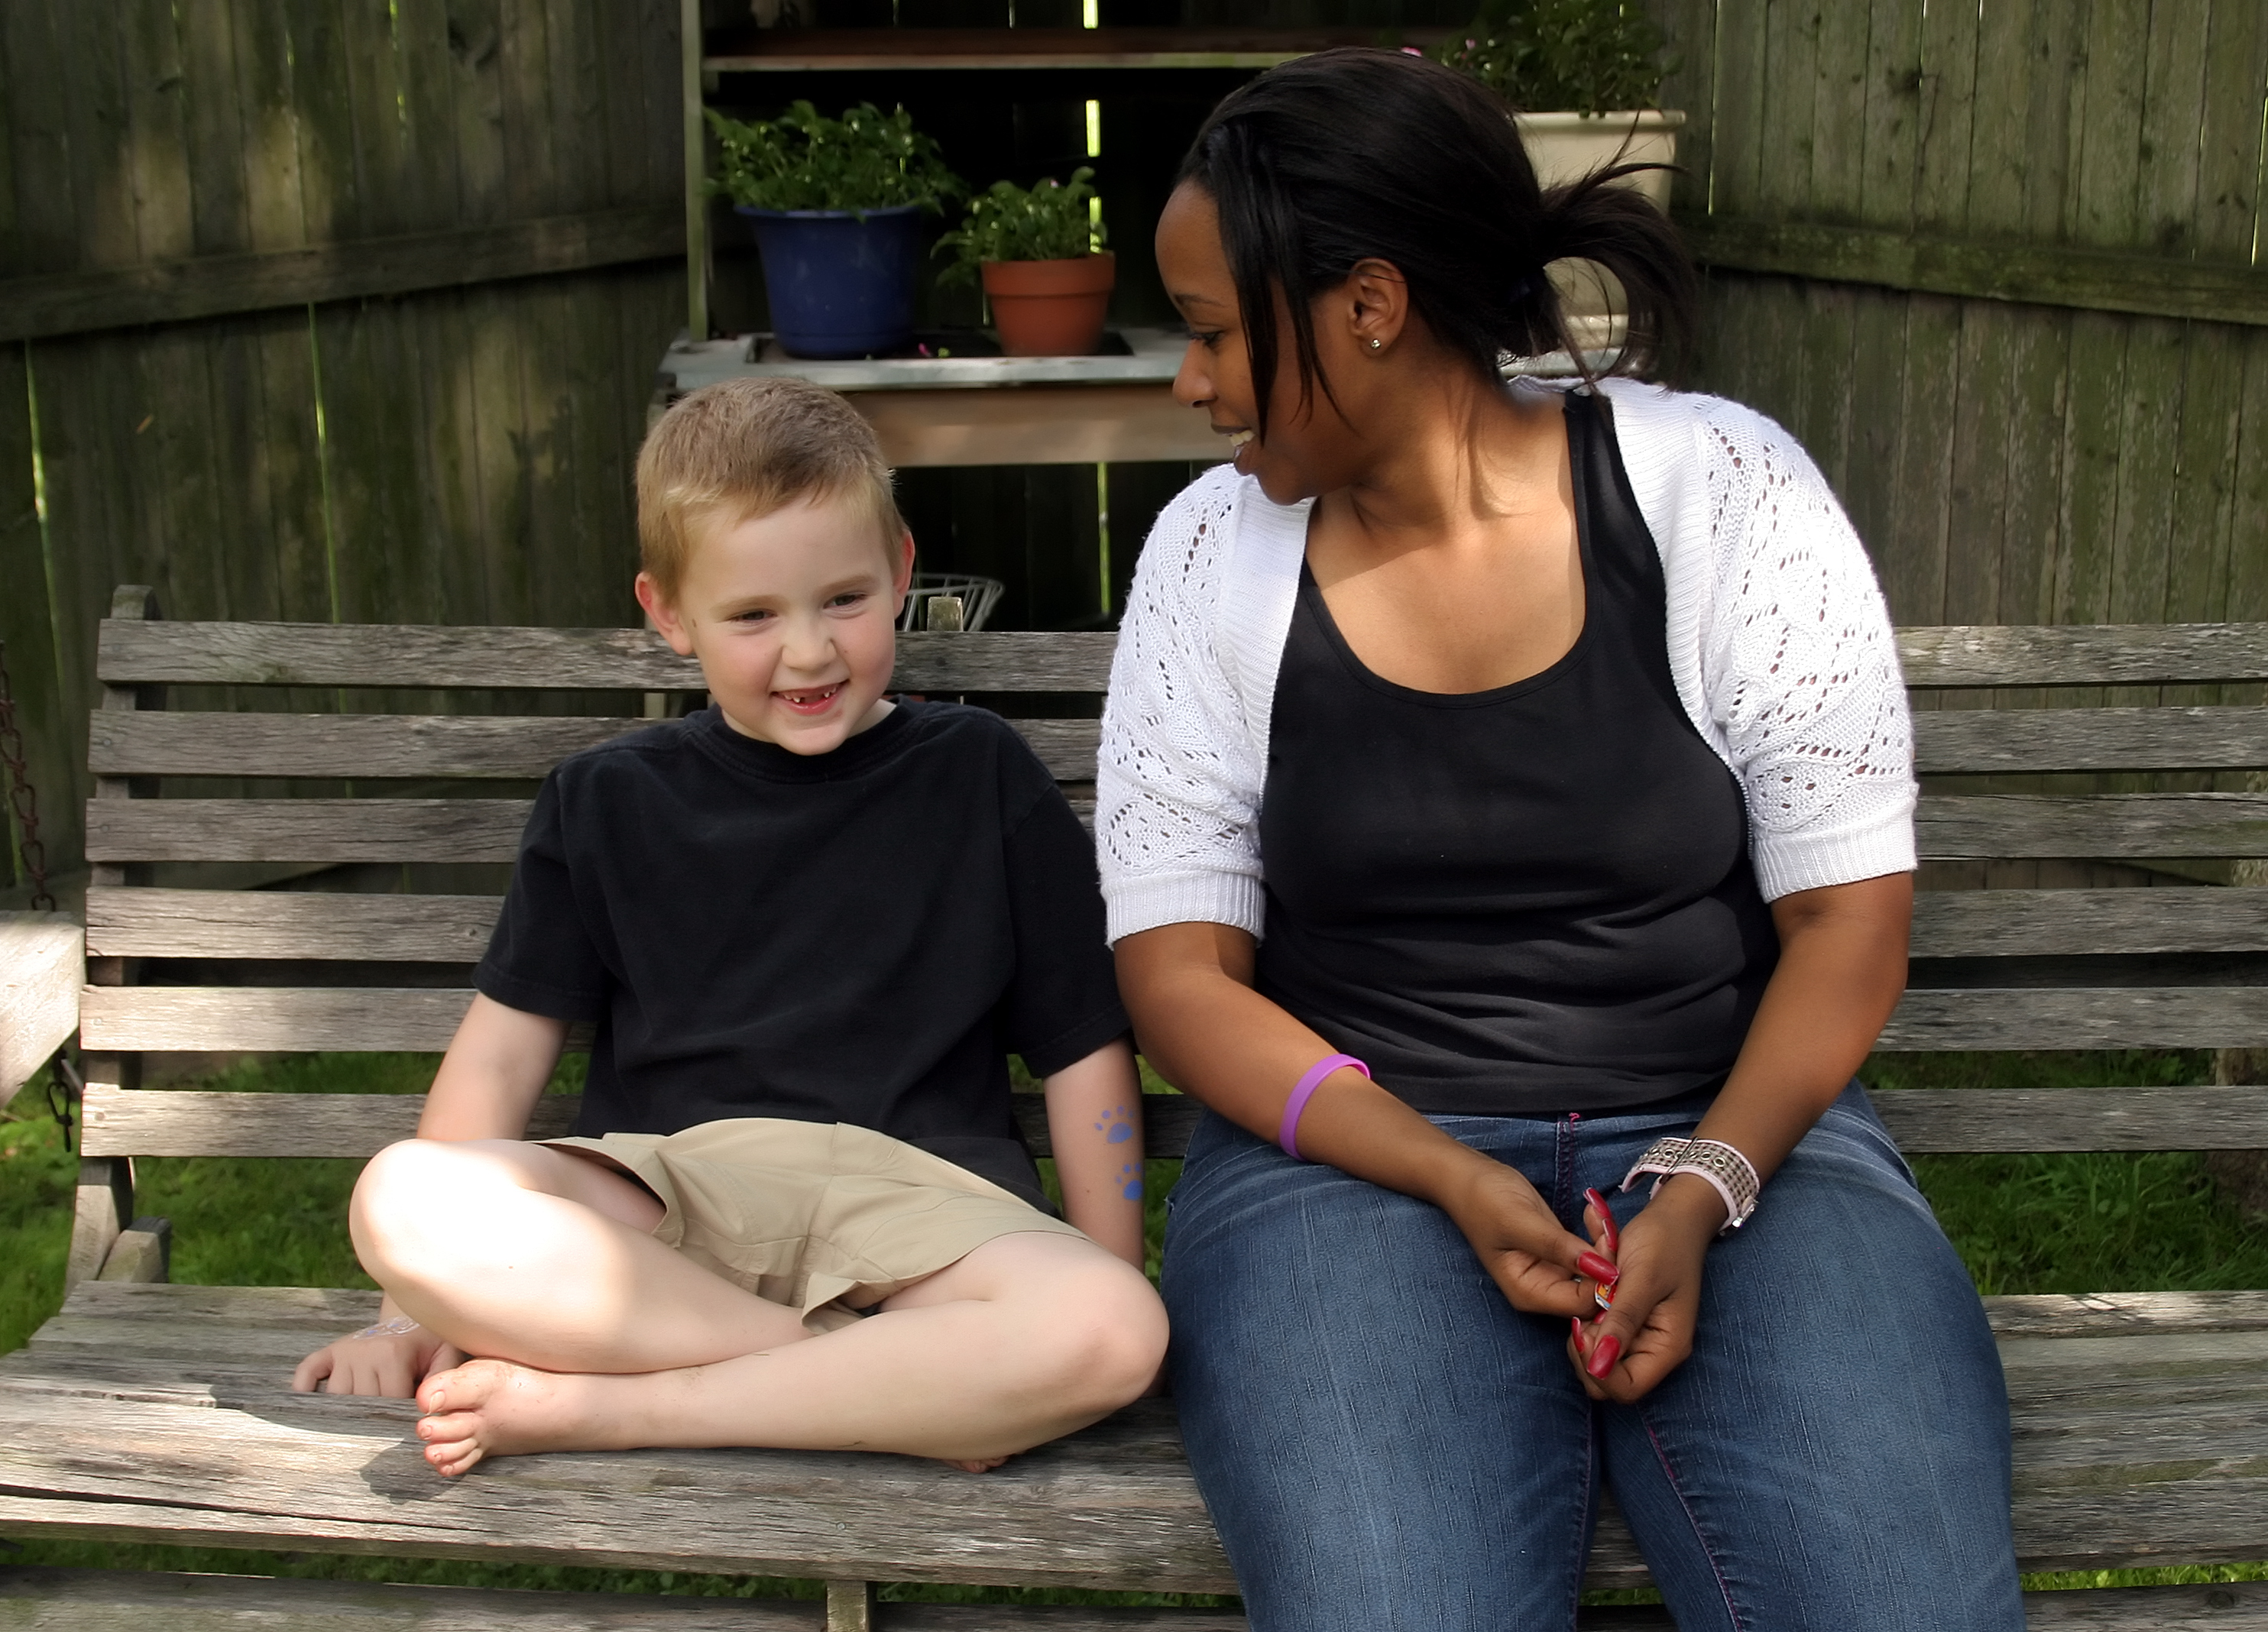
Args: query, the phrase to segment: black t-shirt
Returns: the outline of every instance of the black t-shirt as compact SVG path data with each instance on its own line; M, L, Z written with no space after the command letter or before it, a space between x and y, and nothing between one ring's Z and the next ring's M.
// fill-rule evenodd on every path
M830 754L806 757L738 734L712 709L571 756L551 772L534 805L503 913L474 983L493 1000L529 1013L599 1024L578 1131L670 1133L713 1120L756 1116L857 1124L908 1141L1039 1202L1037 1173L1012 1122L1007 1052L1042 1077L1076 1062L1130 1029L1116 992L1091 844L1047 771L1008 724L982 709L909 702Z
M1565 408L1586 601L1583 629L1571 651L1540 674L1489 692L1440 695L1398 686L1368 670L1347 644L1311 574L1303 573L1276 690L1260 838L1266 865L1266 934L1258 949L1256 986L1422 1112L1444 1114L1541 1114L1626 1107L1715 1088L1732 1069L1778 959L1778 937L1749 862L1746 811L1737 780L1690 724L1669 670L1664 636L1668 600L1659 552L1631 495L1603 401L1577 393Z

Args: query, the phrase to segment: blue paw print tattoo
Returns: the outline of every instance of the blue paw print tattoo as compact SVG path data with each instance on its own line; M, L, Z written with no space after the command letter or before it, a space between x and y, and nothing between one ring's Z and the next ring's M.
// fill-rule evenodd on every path
M1145 1187L1143 1176L1133 1163L1122 1165L1119 1175L1123 1181L1122 1194L1123 1198L1131 1201L1138 1201L1144 1198Z
M1136 1125L1128 1108L1121 1106L1105 1113L1101 1120L1094 1124L1097 1130L1104 1133L1106 1143L1112 1144L1123 1143L1135 1136Z

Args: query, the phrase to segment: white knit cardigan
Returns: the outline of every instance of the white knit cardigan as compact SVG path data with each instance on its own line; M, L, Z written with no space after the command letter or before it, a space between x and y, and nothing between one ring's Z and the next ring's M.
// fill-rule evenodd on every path
M1693 725L1737 776L1746 801L1755 872L1765 898L1914 868L1911 726L1888 614L1863 548L1824 481L1800 445L1778 425L1739 404L1621 379L1604 382L1632 493L1662 558L1667 587L1667 651L1679 695ZM1111 940L1174 922L1211 922L1263 933L1263 900L1258 830L1274 690L1305 551L1309 502L1280 507L1226 465L1201 475L1160 513L1141 557L1118 639L1101 734L1095 831Z

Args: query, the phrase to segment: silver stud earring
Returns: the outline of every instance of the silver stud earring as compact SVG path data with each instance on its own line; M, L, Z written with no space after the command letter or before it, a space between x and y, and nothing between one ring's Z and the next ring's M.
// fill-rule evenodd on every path
M1368 342L1371 349L1376 350L1381 349L1382 342L1376 338L1371 338Z

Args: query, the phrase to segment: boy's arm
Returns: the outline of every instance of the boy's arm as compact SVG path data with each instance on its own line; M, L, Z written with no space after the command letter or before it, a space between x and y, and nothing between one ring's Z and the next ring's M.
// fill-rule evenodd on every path
M567 1023L511 1008L477 993L443 1059L418 1126L417 1137L447 1142L519 1138L563 1048ZM461 1363L461 1353L405 1317L389 1297L382 1299L378 1321L364 1332L337 1340L303 1359L292 1376L293 1389L407 1398L427 1374Z
M1069 1221L1101 1246L1140 1270L1145 1264L1143 1196L1144 1156L1139 1081L1130 1045L1123 1037L1043 1079L1050 1136Z

